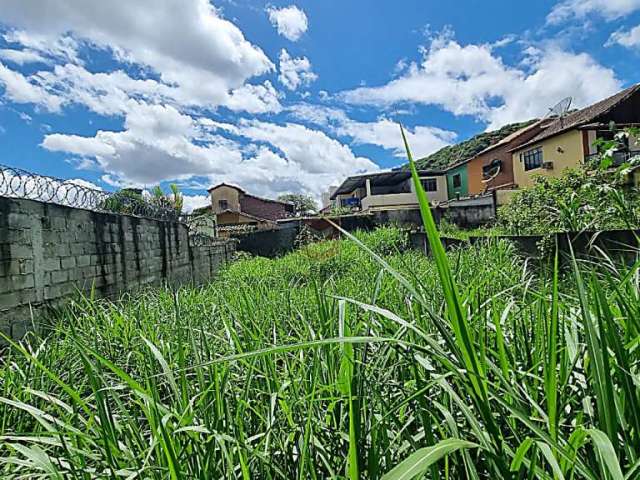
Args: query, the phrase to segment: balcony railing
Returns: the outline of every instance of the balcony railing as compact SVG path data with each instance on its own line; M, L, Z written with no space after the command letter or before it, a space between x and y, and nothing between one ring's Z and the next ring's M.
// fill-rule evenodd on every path
M622 151L618 152L614 152L612 156L614 166L619 166L630 160L632 158L636 156L640 156L640 151ZM590 154L585 157L585 163L591 163L600 160L603 154L597 153L595 154Z

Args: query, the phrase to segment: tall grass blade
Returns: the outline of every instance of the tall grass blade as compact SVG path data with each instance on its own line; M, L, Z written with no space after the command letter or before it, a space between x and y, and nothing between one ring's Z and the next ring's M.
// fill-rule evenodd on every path
M439 442L434 446L423 448L415 452L383 476L381 480L410 480L425 473L428 468L442 458L458 450L474 448L479 446L471 442L458 439L447 439Z

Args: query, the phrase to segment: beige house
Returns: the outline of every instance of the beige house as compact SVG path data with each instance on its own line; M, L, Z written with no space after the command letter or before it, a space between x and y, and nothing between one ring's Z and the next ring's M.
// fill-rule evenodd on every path
M211 201L211 210L216 216L218 227L231 226L239 226L243 225L252 226L258 229L266 229L277 228L276 220L287 218L295 214L293 204L259 197L249 194L239 187L222 183L209 189L209 193Z
M558 177L568 168L575 168L586 162L598 153L594 143L598 139L611 140L615 134L611 127L613 123L618 129L640 126L640 83L615 95L583 109L554 120L551 124L535 137L512 151L513 170L514 182L518 188L525 188L532 185L535 176L540 175ZM630 139L629 144L614 154L614 159L618 165L632 156L640 154L640 140Z
M396 170L394 171L365 174L348 177L340 186L335 189L331 197L337 205L363 211L417 208L418 202L410 172L406 170ZM445 173L438 171L419 171L422 184L430 201L435 204L447 201L447 187Z

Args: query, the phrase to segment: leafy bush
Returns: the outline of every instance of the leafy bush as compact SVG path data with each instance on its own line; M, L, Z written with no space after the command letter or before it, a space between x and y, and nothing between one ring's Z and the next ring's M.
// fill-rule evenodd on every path
M127 214L131 215L138 214L143 214L157 210L163 212L169 212L173 215L179 216L182 212L184 201L183 197L179 189L175 184L170 184L170 194L165 194L160 186L156 186L152 191L150 195L140 189L130 188L125 188L113 194L103 202L100 207L104 210L116 213Z
M296 215L300 216L308 214L312 214L318 210L317 204L312 196L303 194L287 194L279 195L278 198L279 201L292 203L294 206Z
M169 184L170 193L166 194L159 185L152 190L152 196L150 200L151 202L159 207L171 210L175 210L176 214L180 215L182 212L184 204L184 198L180 191L178 186L174 184Z
M631 173L640 163L640 157L633 158L613 169L613 157L617 152L628 148L629 137L638 135L637 131L629 129L615 134L614 139L609 141L599 140L596 145L600 154L592 162L577 169L568 170L560 177L555 178L542 176L536 177L533 186L516 193L509 204L500 208L498 213L499 225L510 234L535 234L565 231L622 229L632 229L640 227L640 191L630 184L629 177Z
M509 204L500 208L498 214L498 225L509 233L516 234L536 234L563 231L597 230L635 228L640 227L640 193L636 188L630 187L620 173L606 170L595 170L590 172L585 169L567 170L562 177L554 178L541 176L536 178L533 186L516 193Z
M140 206L145 204L145 200L140 190L126 188L128 189L123 189L115 193L105 200L100 207L105 210L112 212L126 214L135 214L140 208Z

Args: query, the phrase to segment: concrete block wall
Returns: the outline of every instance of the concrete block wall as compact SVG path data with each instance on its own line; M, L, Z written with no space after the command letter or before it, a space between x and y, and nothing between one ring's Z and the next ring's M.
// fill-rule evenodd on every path
M114 297L121 293L147 286L166 284L177 286L188 283L200 284L208 281L231 256L235 248L234 241L224 241L213 246L190 246L186 225L174 222L167 222L122 215L101 213L29 200L0 197L0 330L13 338L19 338L33 326L31 318L39 316L43 308L57 305L78 291L89 292L92 288L99 297Z

